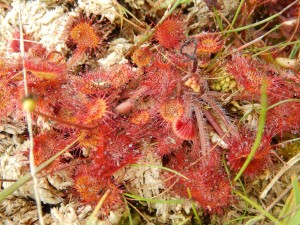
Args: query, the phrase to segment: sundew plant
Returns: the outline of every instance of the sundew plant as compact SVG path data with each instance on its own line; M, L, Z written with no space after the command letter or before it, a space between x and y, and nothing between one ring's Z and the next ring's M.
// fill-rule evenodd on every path
M299 43L300 25L300 2L275 0L233 0L115 1L16 1L0 1L0 41L0 98L1 166L0 219L6 224L242 224L294 224L300 217L299 209L300 193L297 176L291 175L298 172L296 165L299 159L300 103Z

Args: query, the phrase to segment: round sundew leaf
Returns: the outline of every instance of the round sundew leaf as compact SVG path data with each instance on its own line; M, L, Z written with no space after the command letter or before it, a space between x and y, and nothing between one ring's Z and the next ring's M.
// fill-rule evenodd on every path
M160 114L163 119L168 122L172 122L173 121L178 117L182 116L182 115L184 111L184 107L182 103L178 100L170 100L172 101L168 101L162 104L161 105L159 111Z
M34 75L39 78L44 79L51 80L57 78L58 74L50 72L33 71L31 71L33 75Z
M192 119L188 118L184 118L178 117L174 119L172 123L172 129L175 134L180 138L186 140L192 140L195 136L195 127Z

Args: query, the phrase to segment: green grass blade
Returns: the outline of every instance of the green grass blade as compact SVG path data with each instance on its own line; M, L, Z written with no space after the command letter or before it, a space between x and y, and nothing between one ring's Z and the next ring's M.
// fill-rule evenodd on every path
M238 222L241 223L241 221L251 218L253 218L253 216L242 216L240 217L235 219L229 220L231 221L227 221L222 225L227 225L238 224Z
M286 225L299 225L300 217L300 208L298 208L298 209L294 214L293 212L293 216L286 222Z
M276 218L272 215L266 211L259 205L239 192L235 190L233 192L247 202L258 210L264 215L268 218L275 223L279 225L283 225L283 223L282 223Z
M124 201L126 205L126 209L128 210L129 215L128 216L129 224L132 225L133 225L133 222L131 212L126 199L123 195L123 197Z
M86 223L86 225L91 225L95 224L95 223L97 220L97 214L101 208L110 191L111 190L106 190L106 191L99 201L97 205L90 216Z
M292 181L294 193L295 201L296 205L300 205L300 192L298 180L296 176L294 174L292 177Z
M146 198L139 196L127 193L123 194L127 197L131 198L131 200L143 201L153 203L170 204L177 204L182 203L182 200L179 199L175 200L168 200L156 199Z
M300 43L299 42L295 44L292 49L290 53L289 58L293 59L294 58L296 57L298 52L299 52L300 47ZM300 39L297 40L300 41Z
M254 156L260 144L264 129L266 117L267 109L267 83L264 79L262 86L261 103L261 111L259 119L258 128L255 140L250 152L250 153L247 158L242 167L234 179L234 181L237 181L241 176L246 169L249 164Z
M232 28L233 27L235 23L240 12L245 0L241 0L238 7L237 11L236 11L233 19L231 23Z
M221 32L222 33L227 34L225 33L230 33L242 31L247 29L255 27L268 22L276 18L277 17L279 17L282 13L286 11L293 6L298 3L298 1L294 1L282 10L279 12L263 20L259 21L255 23L250 24L246 26L237 28L236 29L228 30Z
M272 105L267 108L267 110L269 110L276 107L277 106L285 103L292 102L300 102L300 99L285 99L287 100L283 100Z
M293 203L293 193L291 192L284 204L283 208L282 208L278 218L283 218L285 214L286 215L289 212L292 207ZM284 218L286 219L282 220L283 224L286 224L288 219L289 218Z
M198 222L200 225L202 224L201 220L197 212L194 202L192 202L192 209L195 216L195 218ZM192 195L190 190L191 189L187 188L188 196L191 200L192 199Z
M292 225L297 224L298 221L300 221L300 210L299 206L300 196L300 192L299 187L298 180L296 177L292 177L292 183L293 189L287 199L280 213L279 218L283 218L282 223L288 225ZM295 203L298 202L298 204Z
M270 52L271 49L284 47L287 46L295 44L300 44L300 40L296 41L290 42L284 42L271 46L264 47L262 48L258 48L262 50L258 52L257 52L254 54L252 54L252 57L255 57L265 52Z
M221 17L219 15L219 11L216 10L214 6L213 9L213 13L217 21L217 23L219 27L219 28L222 32L224 30Z
M264 219L266 217L262 215L258 215L260 216L256 216L246 222L245 225L253 225L258 223L256 222L260 222L259 221Z
M292 176L292 180L293 190L291 194L292 198L292 200L290 206L286 212L287 215L289 215L286 220L285 224L290 225L299 224L300 218L300 190L298 180L296 176L294 175Z

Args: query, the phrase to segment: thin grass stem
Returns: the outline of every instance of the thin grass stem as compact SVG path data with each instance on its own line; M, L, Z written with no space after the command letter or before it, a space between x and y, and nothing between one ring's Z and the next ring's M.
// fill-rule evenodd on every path
M250 204L258 210L264 215L268 218L273 222L279 225L283 225L279 220L272 215L266 211L259 205L238 191L234 190L233 192L244 200Z
M251 161L260 145L264 129L266 119L267 107L267 84L265 80L264 80L262 85L261 104L261 111L258 124L258 129L254 143L249 154L242 167L234 179L234 181L237 181L241 176Z
M227 30L218 33L224 34L236 32L242 31L250 28L255 27L268 22L283 14L283 13L296 4L300 0L297 0L293 2L279 12L265 19L255 23L242 27L236 28L237 29Z
M105 192L99 201L97 205L90 216L87 222L86 221L86 225L93 225L97 218L97 214L101 208L110 191L111 190L106 190Z

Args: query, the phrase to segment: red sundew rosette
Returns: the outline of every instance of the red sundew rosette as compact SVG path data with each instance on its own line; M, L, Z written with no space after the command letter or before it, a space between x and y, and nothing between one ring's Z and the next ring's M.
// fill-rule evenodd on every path
M164 22L159 25L158 26L155 34L155 38L159 43L159 44L165 48L174 48L179 46L180 42L184 39L183 28L184 27L182 22L177 18L173 17L166 19Z
M221 50L224 46L224 42L221 36L213 33L206 33L208 34L203 34L198 36L197 39L197 54L206 53L215 53Z

